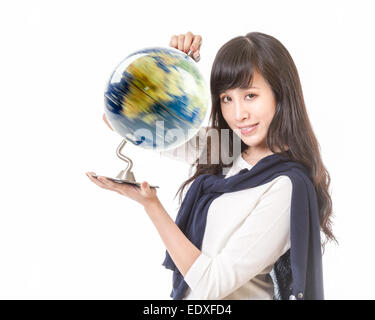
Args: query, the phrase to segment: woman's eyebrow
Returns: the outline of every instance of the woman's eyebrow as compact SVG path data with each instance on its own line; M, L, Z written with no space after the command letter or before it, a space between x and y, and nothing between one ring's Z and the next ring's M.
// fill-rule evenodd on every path
M251 89L261 89L257 87L255 87L251 86L253 87L243 88L245 89L239 88L239 89L243 91L245 91ZM220 95L225 94L227 94L227 91L225 91L220 94Z
M255 89L260 89L257 87L251 86L253 87L249 87L245 89L242 90Z
M243 88L239 88L240 90L245 91L251 89L260 89L258 87L250 86L252 87Z

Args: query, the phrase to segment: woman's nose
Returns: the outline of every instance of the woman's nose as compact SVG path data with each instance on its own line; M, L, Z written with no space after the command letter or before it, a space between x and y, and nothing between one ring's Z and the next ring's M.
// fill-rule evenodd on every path
M239 102L235 102L235 115L236 121L240 122L244 119L247 119L249 117L249 113L246 109L246 108L243 103Z

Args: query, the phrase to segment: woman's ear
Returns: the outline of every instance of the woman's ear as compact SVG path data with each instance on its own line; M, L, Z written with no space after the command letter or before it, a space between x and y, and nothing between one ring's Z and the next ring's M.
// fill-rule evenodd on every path
M109 123L107 119L105 114L103 114L103 120L112 131L114 131L110 124Z

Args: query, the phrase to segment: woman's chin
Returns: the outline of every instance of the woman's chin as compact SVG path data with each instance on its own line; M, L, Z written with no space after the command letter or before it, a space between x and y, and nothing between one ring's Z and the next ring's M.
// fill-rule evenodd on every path
M262 148L262 150L265 146L266 148L266 144L265 140L262 140L258 138L255 136L251 137L242 137L242 142L246 144L248 147L253 148Z

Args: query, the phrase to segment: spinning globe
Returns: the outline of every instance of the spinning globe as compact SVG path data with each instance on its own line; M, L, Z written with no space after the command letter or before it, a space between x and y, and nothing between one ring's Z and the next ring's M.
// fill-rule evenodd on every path
M209 98L208 90L203 77L198 69L195 61L183 52L173 48L154 47L142 49L131 54L124 59L113 72L107 84L104 97L105 101L105 114L113 129L124 138L135 145L146 149L165 150L179 146L195 135L201 126L208 110Z

